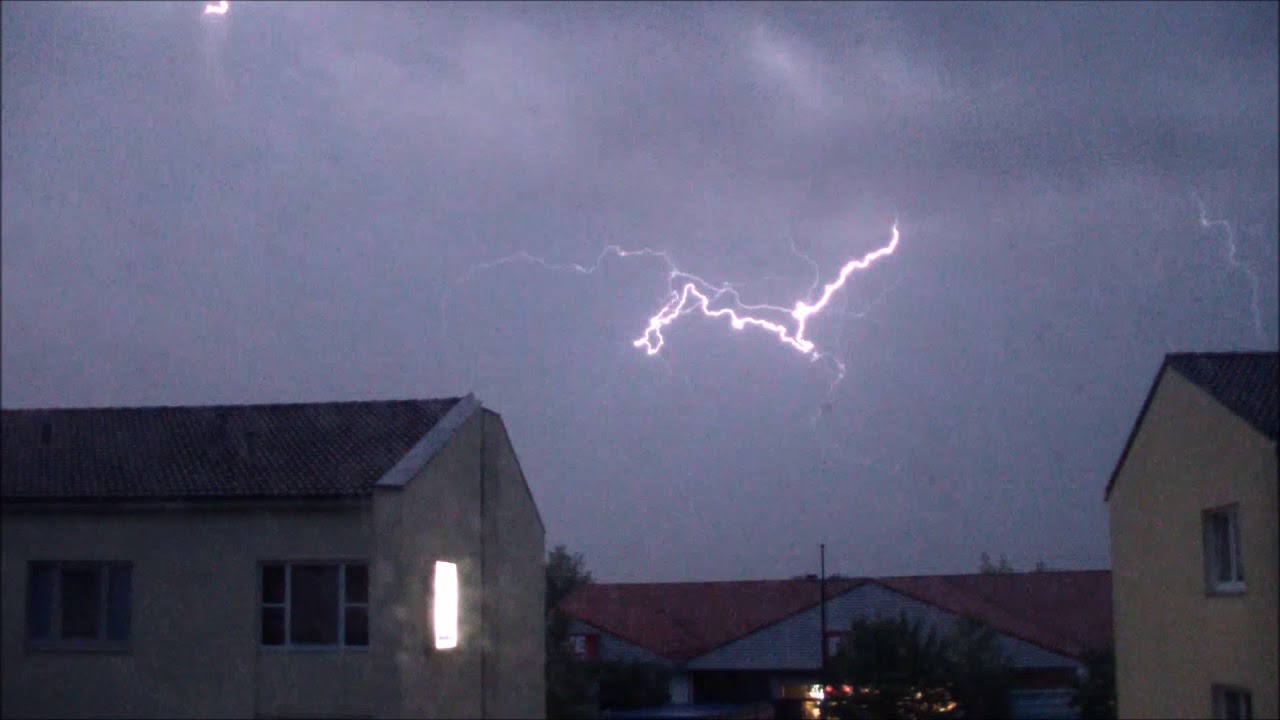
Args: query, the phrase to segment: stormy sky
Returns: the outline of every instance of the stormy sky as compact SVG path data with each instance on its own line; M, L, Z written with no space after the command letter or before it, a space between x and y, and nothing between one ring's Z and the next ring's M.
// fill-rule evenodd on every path
M1277 4L1251 4L372 4L235 3L224 17L201 15L202 3L21 3L3 3L2 401L5 407L237 403L454 396L471 391L505 418L553 543L582 552L599 580L779 578L817 570L817 543L828 543L828 572L890 574L974 571L983 550L1024 567L1096 568L1109 566L1104 487L1163 353L1277 348ZM656 357L631 346L668 293L667 267L653 257L607 258L593 274L551 271L518 261L467 274L470 267L525 251L555 263L592 264L606 245L667 251L681 269L739 288L743 302L791 306L847 261L887 244L895 219L902 234L897 252L852 277L807 329L822 358L815 361L767 334L692 315L673 323Z

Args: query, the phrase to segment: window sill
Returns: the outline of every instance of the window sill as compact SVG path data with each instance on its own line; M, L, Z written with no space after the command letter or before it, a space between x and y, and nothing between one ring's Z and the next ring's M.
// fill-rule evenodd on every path
M27 654L66 654L70 655L99 654L124 655L131 654L131 646L127 643L85 643L63 642L26 641L24 649Z
M1233 596L1241 596L1245 594L1246 588L1244 584L1224 584L1212 587L1206 590L1206 595L1210 597Z

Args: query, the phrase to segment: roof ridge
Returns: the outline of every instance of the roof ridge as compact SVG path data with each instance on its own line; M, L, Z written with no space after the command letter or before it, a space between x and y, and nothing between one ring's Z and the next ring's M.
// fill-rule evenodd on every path
M398 403L455 402L461 400L463 396L444 397L396 398L270 402L200 404L116 405L82 406L3 407L0 411L7 413L42 412L144 411L159 410L209 410L243 408L272 408L386 404Z

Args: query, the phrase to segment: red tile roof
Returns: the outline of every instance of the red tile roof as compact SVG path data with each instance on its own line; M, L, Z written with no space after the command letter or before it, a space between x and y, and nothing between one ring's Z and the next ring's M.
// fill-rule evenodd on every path
M581 587L559 605L568 615L667 658L681 663L818 604L818 582L808 579L754 581L620 584L591 584ZM973 616L1004 633L1072 657L1080 657L1085 650L1111 645L1110 571L1081 571L937 576L918 576L828 580L828 599L871 581L917 600L954 613Z
M818 583L812 579L750 581L618 584L590 584L580 587L559 605L569 615L664 657L682 662L817 604L819 599ZM828 581L828 598L856 586L856 580L837 579Z

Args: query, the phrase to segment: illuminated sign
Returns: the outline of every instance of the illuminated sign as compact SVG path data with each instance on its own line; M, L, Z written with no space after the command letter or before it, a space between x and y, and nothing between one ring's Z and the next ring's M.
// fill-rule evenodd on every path
M433 621L435 637L435 648L440 649L450 649L457 647L458 637L458 621L459 589L456 563L436 561L433 588Z

